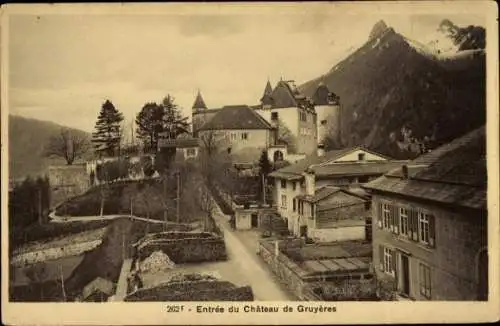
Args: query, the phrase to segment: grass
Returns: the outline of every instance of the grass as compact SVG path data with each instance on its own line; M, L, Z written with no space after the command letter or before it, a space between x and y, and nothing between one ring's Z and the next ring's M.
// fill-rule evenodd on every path
M132 204L132 214L136 216L160 220L164 220L165 202L167 207L167 221L177 221L176 188L175 180L167 181L167 199L165 201L163 196L164 191L163 184L156 180L147 180L145 181L136 181L124 183L110 184L106 191L104 203L103 215L113 215L118 214L129 215L131 211L131 202ZM56 208L56 214L62 216L99 216L101 207L102 185L91 189L84 194L71 199ZM203 214L192 201L188 193L181 197L180 212L180 223L188 223L199 221Z

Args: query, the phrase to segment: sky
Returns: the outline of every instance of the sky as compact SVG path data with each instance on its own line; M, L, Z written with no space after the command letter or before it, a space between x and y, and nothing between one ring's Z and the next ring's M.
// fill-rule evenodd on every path
M46 11L39 13L10 15L8 37L9 113L53 122L91 132L102 104L107 99L111 100L130 123L146 102L159 102L168 94L173 96L185 115L190 116L192 104L199 88L207 105L212 108L235 104L257 105L269 77L273 86L281 78L295 81L299 84L323 74L366 41L374 24L382 19L399 33L416 40L421 40L435 31L445 17L460 26L475 24L484 25L483 17L478 15L445 13L432 15L391 13L372 11L368 14L332 5L326 10L322 7L290 6L284 10L250 10L246 8L224 11L218 6L205 11L201 5L195 11L171 7L154 14L137 11L95 13L80 11L54 14Z

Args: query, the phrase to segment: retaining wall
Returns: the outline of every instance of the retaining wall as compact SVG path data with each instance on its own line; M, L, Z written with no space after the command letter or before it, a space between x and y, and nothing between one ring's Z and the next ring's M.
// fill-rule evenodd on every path
M86 242L71 244L66 244L62 246L50 248L34 251L24 253L14 256L11 260L11 264L18 267L22 266L36 263L44 261L57 259L69 256L74 256L79 255L87 251L94 249L101 244L102 239L95 240Z
M227 254L224 239L219 237L214 237L210 238L192 238L169 240L154 241L140 249L139 254L140 259L144 259L156 251L160 250L169 256L170 259L177 264L199 262L227 260Z

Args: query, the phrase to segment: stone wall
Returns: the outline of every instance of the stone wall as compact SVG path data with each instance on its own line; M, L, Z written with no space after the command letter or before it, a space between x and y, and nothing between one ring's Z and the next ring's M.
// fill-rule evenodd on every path
M317 242L329 242L340 241L359 240L363 240L366 238L364 222L363 225L359 226L333 227L321 229L308 229L308 237L312 239Z
M94 249L101 244L102 240L98 239L100 240L95 240L86 242L71 244L67 244L62 246L44 249L45 250L40 250L22 253L11 258L11 264L15 266L22 266L36 263L44 261L57 259L69 256L74 256L79 255L87 251Z
M164 240L160 242L153 242L147 245L138 252L141 259L148 257L153 252L160 250L169 256L170 259L177 264L198 262L226 260L227 256L224 239L219 237L214 237L210 238L192 238L169 240Z
M260 241L259 248L259 254L277 277L279 281L295 294L300 300L307 300L304 290L305 283L303 277L305 276L303 270L294 262L279 251L276 257L276 251L272 243L264 241Z
M236 287L228 282L222 281L199 281L197 282L180 282L154 288L137 290L139 291L131 294L124 301L254 301L253 291L250 286Z

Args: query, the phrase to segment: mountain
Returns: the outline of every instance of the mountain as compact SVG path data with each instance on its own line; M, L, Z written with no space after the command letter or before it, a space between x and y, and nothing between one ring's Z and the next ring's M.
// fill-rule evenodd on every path
M37 120L9 114L9 178L16 180L22 179L29 175L33 177L45 174L50 164L65 164L64 159L43 157L43 151L50 138L60 134L61 128L65 128L52 122ZM90 138L90 134L80 130L72 129L75 132Z
M379 21L373 29L367 42L325 74L299 86L299 90L311 97L321 82L327 85L330 90L339 95L342 108L341 116L342 146L364 145L372 149L397 158L412 158L420 151L420 142L431 148L447 142L485 123L486 104L485 51L481 49L465 49L451 56L437 56L420 43L406 38Z

